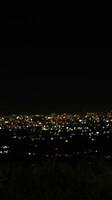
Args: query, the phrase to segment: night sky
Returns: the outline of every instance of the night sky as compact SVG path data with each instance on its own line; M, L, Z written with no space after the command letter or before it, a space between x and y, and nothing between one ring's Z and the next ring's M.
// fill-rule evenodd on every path
M110 71L107 70L108 67L111 68L111 64L106 64L109 63L95 61L95 56L97 51L97 56L101 59L102 51L104 55L104 48L92 48L79 48L80 46L79 42L77 42L76 48L66 48L68 43L72 44L70 39L71 37L76 39L76 41L83 39L85 41L83 33L81 38L80 36L86 25L84 25L90 22L90 17L93 22L94 16L78 16L11 16L5 17L3 16L0 21L2 29L1 49L0 49L3 55L3 61L1 61L0 76L0 114L19 113L38 113L61 112L70 112L101 111L112 109L112 80ZM73 26L82 28L74 35L74 37L71 28ZM82 19L82 24L78 23L78 19ZM64 45L61 45L61 36L63 39ZM56 47L56 42L60 42L60 46ZM98 17L101 22L101 17L105 19L103 15ZM85 24L83 23L83 19L87 19ZM80 31L79 38L76 37ZM65 29L61 29L62 25ZM62 31L66 29L66 31Z
M60 64L50 65L27 65L27 69L25 64L21 64L15 65L15 69L10 66L7 68L2 68L0 71L0 76L1 74L0 81L1 88L0 97L0 109L1 113L16 113L20 112L25 113L29 113L34 112L32 113L57 112L66 112L91 111L110 109L112 109L111 102L112 101L111 90L112 82L111 77L102 76L93 72L87 70L85 65L59 65ZM66 70L55 70L62 67L64 68L66 66ZM52 67L54 70L50 71L48 67ZM24 70L20 69L19 66L22 66ZM92 68L95 67L92 65L88 65ZM73 66L75 67L73 71Z

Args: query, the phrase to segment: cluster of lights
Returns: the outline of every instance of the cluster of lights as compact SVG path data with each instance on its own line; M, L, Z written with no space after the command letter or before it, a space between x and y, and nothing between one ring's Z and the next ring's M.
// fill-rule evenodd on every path
M39 115L15 115L5 116L0 117L0 132L2 133L3 130L9 130L10 133L11 131L11 138L14 140L20 140L20 141L28 137L26 136L21 134L22 130L26 130L28 134L30 139L31 139L32 143L36 141L42 141L46 141L46 137L49 138L49 143L54 143L55 141L59 141L63 142L67 145L71 142L76 135L84 136L88 136L89 140L93 143L96 141L96 137L100 135L107 135L108 139L109 138L111 133L112 133L112 112L109 112L105 114L103 113L86 113L85 115L71 114L62 113L64 114ZM9 147L5 145L0 147L0 154L8 154L9 150L10 147ZM29 152L28 155L30 156L34 156L37 154L34 152ZM35 148L38 148L38 144L34 144ZM67 157L71 156L68 154L66 154L66 158ZM98 151L96 148L95 152L97 153ZM38 130L38 134L36 136L35 132L36 134ZM59 152L57 156L61 155ZM19 131L19 134L17 134L17 131ZM77 155L81 153L77 152ZM46 154L47 158L48 154ZM86 150L85 153L86 155Z
M9 150L10 147L5 145L1 146L0 150L0 154L8 154Z

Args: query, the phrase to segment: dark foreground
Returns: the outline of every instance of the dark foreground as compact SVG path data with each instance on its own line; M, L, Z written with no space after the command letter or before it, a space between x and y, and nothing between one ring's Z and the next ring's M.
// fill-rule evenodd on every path
M74 199L79 200L95 200L99 199L106 200L112 200L112 160L106 160L101 157L93 161L91 161L86 159L66 160L61 161L57 160L41 160L38 162L27 164L29 163L0 163L0 199L28 200L36 200L34 199L43 200L66 200L70 199L70 200Z

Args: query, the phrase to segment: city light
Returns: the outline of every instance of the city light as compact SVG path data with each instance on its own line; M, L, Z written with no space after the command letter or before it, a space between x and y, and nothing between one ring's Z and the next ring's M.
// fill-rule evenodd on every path
M81 154L82 150L78 151L83 147L83 154L86 155L91 152L98 154L102 149L98 142L105 137L104 141L107 142L112 140L112 113L107 113L86 113L85 115L77 114L69 114L65 113L57 114L41 115L37 114L33 115L34 114L28 115L18 115L0 116L0 139L1 143L0 148L0 155L10 154L12 155L16 148L20 148L15 152L17 153L25 151L20 155L37 156L45 156L46 158L54 155L57 157L63 156L67 157ZM109 144L105 147L104 143L104 147L108 149ZM4 140L5 137L5 142Z

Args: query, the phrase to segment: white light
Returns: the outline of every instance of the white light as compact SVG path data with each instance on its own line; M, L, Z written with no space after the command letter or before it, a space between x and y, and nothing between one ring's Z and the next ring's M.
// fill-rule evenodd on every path
M5 124L8 124L8 121L5 121Z
M0 148L5 149L9 148L9 147L5 145Z
M68 143L68 140L65 140L66 143Z
M17 116L16 119L19 119L19 116Z
M106 156L107 159L112 157L110 156Z
M96 132L96 135L99 135L99 132Z
M8 150L5 150L4 153L8 153Z
M52 138L51 136L51 140L54 140L53 136Z

